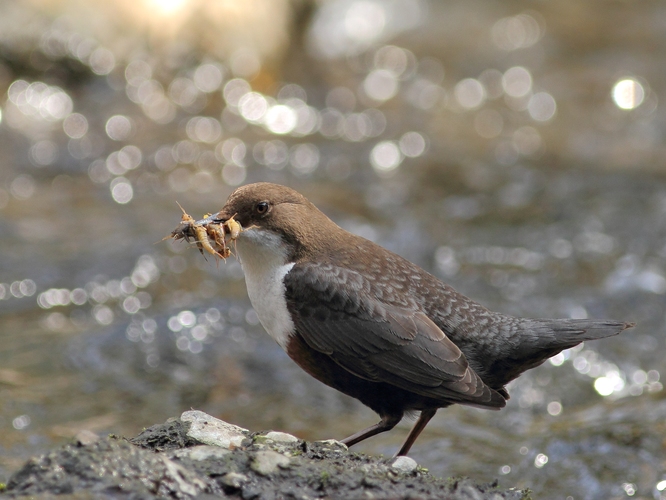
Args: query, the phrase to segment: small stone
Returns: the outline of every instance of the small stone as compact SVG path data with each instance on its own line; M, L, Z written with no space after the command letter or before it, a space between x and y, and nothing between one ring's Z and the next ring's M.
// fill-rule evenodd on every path
M204 444L222 447L228 449L240 447L243 440L250 433L246 429L230 424L199 411L193 410L184 412L181 416L181 421L191 423L187 432L187 436Z
M189 448L190 452L189 457L193 460L200 461L205 460L209 458L220 458L232 452L228 449L222 448L217 446L207 445L194 446L196 447Z
M171 488L177 497L195 497L204 491L207 487L206 481L198 476L194 471L189 470L182 466L172 461L164 456L161 457L166 469L166 473L163 480L166 484L168 482L172 484Z
M225 448L219 446L207 445L200 445L197 446L175 450L169 454L170 457L183 458L188 458L197 461L202 461L211 458L220 458L232 452Z
M87 446L96 442L101 438L98 435L91 431L85 429L76 433L74 439L77 444L81 446Z
M456 493L460 494L464 498L471 500L483 500L484 496L479 490L477 486L466 480L463 482L458 484L456 489Z
M357 470L361 471L365 475L378 473L383 474L389 469L384 464L378 463L365 463L367 464L362 464L357 467Z
M261 496L261 490L255 487L245 487L241 492L241 498L244 500L253 500Z
M275 451L267 450L257 452L250 466L250 468L259 474L266 476L274 472L279 467L285 468L290 464L291 459Z
M365 486L371 488L377 488L381 486L383 482L379 479L366 476L366 477L363 478L362 483Z
M245 474L234 472L230 472L221 477L220 479L223 484L229 487L240 489L244 483L245 483L250 479Z
M413 472L418 466L417 462L411 458L407 456L400 456L395 458L391 464L391 467L394 471L407 474Z
M346 451L348 450L348 447L343 443L334 439L330 439L326 440L323 440L314 442L322 445L331 447L333 449L338 449Z
M276 442L290 443L300 441L297 437L287 433L276 431L271 431L266 434L265 437Z

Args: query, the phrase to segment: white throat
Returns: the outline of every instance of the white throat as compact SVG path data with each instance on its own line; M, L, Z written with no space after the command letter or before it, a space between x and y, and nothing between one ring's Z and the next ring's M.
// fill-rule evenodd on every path
M285 296L285 286L283 280L285 276L293 267L294 263L287 263L287 247L278 235L270 231L257 228L249 228L241 233L236 242L236 248L244 272L248 294L253 307L257 313L260 321L268 333L282 348L286 350L288 340L294 329L294 324L288 311Z

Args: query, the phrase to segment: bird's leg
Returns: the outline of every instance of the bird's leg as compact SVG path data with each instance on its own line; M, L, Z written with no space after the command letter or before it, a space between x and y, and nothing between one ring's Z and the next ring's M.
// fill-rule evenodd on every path
M354 434L342 440L342 443L349 447L377 434L391 430L399 423L402 418L402 414L397 415L384 415L378 423Z
M401 456L406 455L420 434L435 414L437 409L422 410L418 419L401 448L395 456Z

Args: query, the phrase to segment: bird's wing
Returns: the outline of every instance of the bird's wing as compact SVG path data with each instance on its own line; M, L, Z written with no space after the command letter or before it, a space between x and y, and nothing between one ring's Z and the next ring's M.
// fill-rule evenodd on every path
M495 408L504 406L505 398L485 384L469 365L464 355L439 327L413 304L408 301L401 302L394 294L387 293L387 287L370 281L357 272L329 264L321 265L298 263L284 278L288 308L293 314L297 331L311 348L328 355L342 367L359 377L372 381L388 383L423 396L439 400Z

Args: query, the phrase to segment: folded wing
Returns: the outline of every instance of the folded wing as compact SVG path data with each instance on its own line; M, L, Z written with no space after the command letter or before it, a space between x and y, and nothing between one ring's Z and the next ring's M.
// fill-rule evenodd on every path
M310 347L329 356L338 364L353 374L366 380L388 383L405 390L446 403L458 403L489 408L499 408L505 406L505 399L501 394L487 386L469 365L464 355L445 333L414 304L404 301L400 303L388 302L381 284L371 282L357 272L332 265L299 264L295 265L285 278L287 305L294 314L296 330Z

